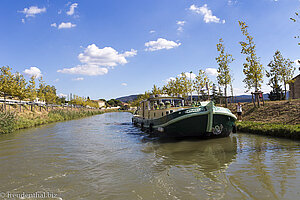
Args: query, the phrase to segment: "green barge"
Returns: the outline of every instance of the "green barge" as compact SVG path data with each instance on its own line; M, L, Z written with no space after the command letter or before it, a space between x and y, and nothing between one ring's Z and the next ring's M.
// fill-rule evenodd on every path
M141 102L132 119L133 124L139 127L144 131L146 131L153 135L165 137L201 137L205 138L216 137L225 137L230 135L230 133L236 130L235 126L236 116L232 114L229 109L221 107L216 107L212 101L208 102L201 102L200 105L192 107L184 105L184 99L180 97L173 97L165 96L155 97L153 96L148 99Z

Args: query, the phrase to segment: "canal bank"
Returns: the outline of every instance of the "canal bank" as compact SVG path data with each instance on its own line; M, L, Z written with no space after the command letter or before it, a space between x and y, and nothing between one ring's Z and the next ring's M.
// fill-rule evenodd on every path
M31 111L29 107L24 106L23 111L19 112L17 109L15 110L4 112L0 112L0 134L4 134L13 132L20 129L28 128L37 126L51 123L76 119L101 114L108 112L114 112L117 110L108 110L108 111L96 109L70 108L57 108L49 110L47 109L43 109Z
M267 101L264 106L254 107L252 103L242 103L243 111L243 121L237 123L237 130L240 132L250 133L271 136L278 137L282 137L292 139L300 139L300 99L294 99L296 100L276 101ZM227 107L232 111L232 113L236 114L236 104L232 104Z
M243 133L233 134L229 137L206 140L172 140L168 139L162 140L145 137L138 128L131 125L131 113L114 112L60 123L55 123L28 129L19 130L14 133L0 135L0 171L0 191L4 194L9 194L43 192L55 194L58 199L68 200L83 199L89 200L100 199L181 199L197 200L202 199L298 199L300 184L300 145L299 141L290 140Z

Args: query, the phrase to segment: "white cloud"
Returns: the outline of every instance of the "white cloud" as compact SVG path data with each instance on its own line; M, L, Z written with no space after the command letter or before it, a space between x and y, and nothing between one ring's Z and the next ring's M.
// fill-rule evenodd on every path
M23 24L25 23L25 19L22 18L21 20Z
M53 27L57 27L57 24L55 23L53 23L49 26Z
M127 83L121 83L122 86L127 86Z
M70 5L70 10L66 12L68 16L69 14L70 16L74 14L75 9L78 5L78 3L74 3Z
M23 73L29 76L36 76L36 78L38 78L42 76L41 70L39 68L35 67L30 67L29 69L25 69Z
M190 10L198 14L200 14L204 16L204 19L203 19L205 23L212 23L210 22L217 23L225 23L225 20L222 20L221 22L220 18L217 17L213 15L211 10L209 10L207 4L205 4L201 7L197 7L197 6L193 4L193 5L190 6L189 10Z
M196 74L188 72L184 72L184 73L188 79L188 80L192 79L193 81L196 77ZM167 83L172 80L173 80L173 81L177 79L173 77L169 77L169 78L163 81L163 82ZM182 74L178 74L177 77L182 77Z
M59 23L58 29L64 29L76 27L76 24L72 24L71 22L65 22L67 23L63 22L60 24Z
M57 97L63 98L61 97L67 98L68 95L61 93L57 95L59 96Z
M167 83L172 80L174 81L176 79L173 77L169 77L169 78L163 81L163 82Z
M132 51L127 51L122 54L118 53L116 50L111 47L104 47L103 49L99 49L95 44L90 44L84 51L84 52L79 54L78 57L79 61L83 64L72 68L66 68L56 71L61 73L76 74L87 75L92 76L103 75L108 73L108 68L110 67L112 68L120 64L122 65L128 63L128 62L125 57L132 57L136 55L137 51L133 49L130 50Z
M54 82L58 82L59 80L57 77L54 81Z
M157 41L150 41L145 43L145 46L149 48L144 49L147 51L154 51L164 49L168 49L166 50L171 49L177 47L181 45L181 43L177 43L173 41L169 41L165 39L161 38L158 38Z
M294 61L295 64L300 66L300 59L298 59Z
M157 32L154 30L150 30L149 33L151 34Z
M183 26L185 25L186 21L177 21L178 28L176 29L180 32L184 31L183 30Z
M215 68L207 68L206 67L205 72L207 75L216 76L218 75L217 69Z
M137 51L133 49L130 50L132 51L127 51L122 54L119 54L116 50L111 47L104 47L103 49L99 49L95 44L92 44L87 47L84 51L84 52L79 54L78 56L79 60L83 63L96 65L100 66L113 67L119 64L126 64L127 62L126 57L131 57L136 55Z
M24 13L26 18L29 17L35 17L36 14L40 14L41 13L46 12L46 8L45 7L41 8L39 8L36 6L32 6L28 8L24 8L24 10L19 12Z
M65 68L61 70L57 70L57 72L61 73L72 74L76 74L92 76L103 75L108 73L108 69L106 68L102 68L96 65L78 65L78 66L71 68Z
M83 81L85 79L83 77L80 77L76 78L72 79L72 80L77 81Z

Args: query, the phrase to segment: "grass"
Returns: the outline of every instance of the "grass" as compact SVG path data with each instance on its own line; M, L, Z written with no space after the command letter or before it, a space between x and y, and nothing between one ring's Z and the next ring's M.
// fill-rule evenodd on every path
M99 110L88 110L82 109L66 110L60 109L58 110L52 110L48 112L28 112L24 113L8 112L0 112L0 134L5 134L10 133L16 130L21 129L33 127L41 125L50 123L63 121L77 119L94 115L102 114L106 112L115 112L116 110L103 111Z
M300 124L293 125L289 124L269 123L259 122L247 121L244 121L240 122L236 122L237 127L238 131L256 134L271 136L277 137L281 137L293 139L300 139Z

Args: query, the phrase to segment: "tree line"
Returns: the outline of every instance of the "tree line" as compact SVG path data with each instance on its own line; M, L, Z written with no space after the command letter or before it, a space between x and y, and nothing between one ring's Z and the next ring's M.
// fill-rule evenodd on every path
M6 66L0 67L0 95L6 99L7 97L12 98L16 98L20 100L28 100L34 102L37 98L41 101L43 101L47 104L54 104L61 105L67 103L74 105L82 106L87 107L87 106L97 108L99 107L98 103L89 99L90 98L81 97L77 95L72 95L71 101L67 101L65 97L58 97L57 95L55 86L46 84L42 76L38 78L34 76L29 77L31 78L27 82L25 78L20 72L12 73L12 68Z
M253 89L255 96L255 101L259 101L258 95L262 85L264 74L269 78L268 86L269 85L273 88L269 96L271 100L277 100L286 99L287 93L287 85L291 83L295 69L291 60L283 57L283 56L279 50L276 51L273 58L268 65L269 69L265 70L260 61L260 57L257 56L256 51L256 47L253 36L250 35L248 31L248 27L245 22L239 21L240 30L245 39L244 41L240 41L239 43L241 47L241 54L245 55L245 60L243 64L243 72L245 76L243 81L247 92ZM233 89L232 85L233 77L231 72L230 65L234 60L233 56L226 52L224 42L221 37L217 45L218 56L215 58L218 66L217 84L220 90L218 90L216 85L210 81L207 75L203 70L199 70L199 72L193 80L186 73L182 73L177 77L168 81L167 84L160 88L155 85L153 86L152 91L148 91L138 97L138 99L134 102L135 106L141 100L149 98L150 95L165 94L172 96L176 96L180 95L187 98L189 94L195 93L203 99L206 97L215 99L223 95L223 93L220 87L223 87L225 97L228 97L228 86L230 86L231 92L231 96L233 96ZM284 90L284 95L281 88L283 84ZM212 90L212 94L208 94L210 90ZM227 99L225 102L227 107Z

